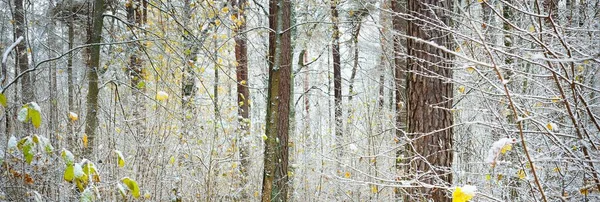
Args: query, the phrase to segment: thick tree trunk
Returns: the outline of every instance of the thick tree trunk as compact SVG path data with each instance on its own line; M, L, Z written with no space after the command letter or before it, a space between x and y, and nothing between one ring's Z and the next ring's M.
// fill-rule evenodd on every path
M395 141L399 146L396 152L396 161L395 166L397 175L403 176L408 169L405 167L406 163L402 161L405 156L409 156L406 150L410 148L401 147L406 143L403 133L406 129L407 122L406 100L407 102L406 93L406 62L402 55L402 47L406 46L406 40L400 37L400 33L406 33L406 21L400 17L400 13L406 13L406 0L392 0L391 5L393 12L392 22L394 33L393 41L394 65L395 99L395 127L396 127L395 134ZM402 191L397 188L393 190L397 199L402 199ZM400 178L395 179L400 181Z
M266 122L266 134L264 158L264 168L262 188L262 202L275 201L287 201L288 180L288 146L290 94L291 67L292 61L291 32L289 31L291 18L291 0L269 0L269 27L275 31L269 33L269 52L268 56L269 66L269 77Z
M96 44L101 42L101 38L103 23L103 14L105 9L104 0L95 0L92 19L92 28L88 30L88 44L95 44L97 45L92 45L89 51L90 58L87 62L88 93L86 99L87 102L86 109L85 134L87 134L88 140L88 147L84 149L83 156L88 159L94 159L92 155L94 151L95 145L96 131L98 124L98 120L97 116L99 108L98 105L98 95L99 91L98 84L98 73L100 62L100 45Z
M446 80L452 77L452 55L434 46L409 38L407 42L408 55L407 68L409 72L408 80L408 131L411 135L413 155L420 157L411 161L411 171L412 177L424 183L441 186L449 186L452 182L452 173L450 168L453 158L452 144L453 138L453 132L451 127L453 123L453 117L451 112L453 92L453 85ZM408 21L408 35L414 37L446 47L451 50L453 45L451 34L440 28L436 28L431 26L450 27L450 13L452 9L452 1L424 0L410 0L408 4L408 11L414 15L415 20ZM450 196L444 189L419 187L410 189L409 201L419 201L425 199L432 199L437 202L451 201ZM421 176L428 172L427 176Z

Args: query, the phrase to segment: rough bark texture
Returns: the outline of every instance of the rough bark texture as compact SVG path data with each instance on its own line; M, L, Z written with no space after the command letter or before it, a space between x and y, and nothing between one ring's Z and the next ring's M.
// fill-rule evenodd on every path
M23 8L23 0L15 0L14 5L15 9L13 14L14 26L14 38L15 40L21 36L23 36L24 40L16 46L15 50L16 56L16 62L20 73L26 71L29 67L27 45L26 25L25 18L25 14ZM22 103L28 103L34 100L34 95L30 73L23 75L20 79Z
M392 0L391 6L394 13L392 19L392 23L394 31L393 43L394 55L394 71L395 93L395 100L394 102L395 106L396 120L395 125L396 129L395 134L396 138L395 140L400 146L397 152L396 153L396 165L395 163L396 172L399 176L403 176L407 170L402 161L403 156L409 156L406 152L405 148L401 146L405 144L404 132L406 129L407 122L406 115L406 105L406 59L402 56L403 48L406 44L406 40L400 37L399 33L406 33L406 20L402 19L398 14L406 12L406 0ZM400 189L396 188L394 191L397 199L402 198L402 193ZM395 179L400 181L400 178Z
M269 66L269 76L266 123L266 134L264 160L264 167L262 191L262 201L287 201L288 180L288 144L290 101L290 89L292 53L290 25L291 11L291 4L290 0L269 0L269 27L276 32L269 32L269 52L268 56Z
M453 131L450 127L453 123L453 118L450 109L452 108L453 86L447 79L452 77L452 55L438 48L413 39L408 39L407 44L408 53L407 68L409 72L408 79L408 131L411 135L414 158L411 162L411 177L421 182L438 186L449 186L452 182L452 176L450 168L453 157L452 145ZM408 35L414 37L446 47L451 50L453 45L450 33L445 32L440 28L450 26L450 18L449 13L452 9L452 1L424 0L408 0L408 10L416 19L408 22ZM408 201L421 201L427 199L432 199L437 202L451 201L449 193L445 189L420 187L409 189Z
M88 159L95 159L92 155L94 150L95 144L96 130L98 126L98 120L97 116L98 110L98 95L99 91L98 84L98 71L100 63L100 45L94 45L89 49L90 57L87 65L88 93L86 97L87 104L86 109L85 134L88 136L88 147L84 149L83 156ZM88 44L95 44L101 42L101 35L103 24L103 14L105 9L104 4L104 0L95 0L94 5L92 21L92 29L88 29Z
M239 146L239 153L241 161L239 169L242 177L241 182L241 187L246 187L248 180L247 181L248 174L247 170L249 167L249 149L245 139L249 139L250 131L250 110L248 80L248 76L247 41L245 31L246 24L245 21L245 10L246 0L232 0L232 6L238 6L234 14L242 23L234 29L236 37L235 38L236 45L235 46L235 56L237 64L236 69L237 92L238 110L238 121L240 125L240 137L238 138ZM247 199L249 195L248 195L247 191L242 191L242 198Z
M343 126L342 109L341 80L340 47L339 36L340 38L339 27L338 10L337 8L338 0L331 0L331 6L332 28L332 52L333 62L334 84L334 96L335 118L335 130L337 142L338 146L342 142ZM341 156L342 151L341 148L338 151L338 155Z

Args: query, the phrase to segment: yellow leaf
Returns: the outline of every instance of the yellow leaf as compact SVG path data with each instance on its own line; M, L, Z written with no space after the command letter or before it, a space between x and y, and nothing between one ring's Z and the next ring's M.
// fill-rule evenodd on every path
M82 139L83 144L84 148L87 148L88 144L88 138L87 134L83 134Z
M497 179L499 181L503 179L503 175L502 174L498 174Z
M577 71L580 73L584 71L584 67L580 65L578 66L577 67Z
M501 153L503 154L507 153L506 152L511 150L512 149L512 145L510 144L505 145L503 148L502 146Z
M487 180L485 181L490 181L491 179L491 175L490 174L486 174L485 179Z
M543 103L541 102L536 102L534 105L534 107L542 107L543 105Z
M472 66L470 66L465 69L468 73L473 73L475 70L476 69Z
M134 198L139 198L139 196L140 196L138 183L134 180L129 178L130 177L126 177L121 180L128 188L131 192Z
M148 200L151 198L151 195L147 190L144 195L144 198Z
M460 52L461 48L460 50L460 46L457 46L455 50L456 52Z
M560 100L561 99L557 96L556 96L552 98L552 102L555 103L559 102Z
M458 89L459 92L463 94L464 94L465 90L465 87L464 86L460 86Z
M232 163L232 167L231 165L232 169L233 169L237 168L237 164L236 163ZM288 170L288 172L289 172L289 171Z
M456 187L452 195L452 202L466 202L473 198L477 189L476 188L475 186L470 185L466 185L462 187Z
M517 176L520 177L518 178L522 180L525 179L526 175L524 170L520 169L519 171L518 169Z
M156 97L157 100L159 101L163 101L167 100L169 96L168 93L167 93L163 91L158 91Z
M170 159L169 164L174 165L175 161L175 157L173 156L171 156Z
M552 171L556 172L560 172L560 168L558 167L556 167L552 169L554 170Z
M589 64L589 60L585 60L584 59L583 64Z
M582 188L579 190L581 194L587 196L589 194L589 190L586 188Z
M228 13L229 12L229 8L227 7L223 7L221 10L222 13Z
M532 25L531 24L528 28L528 31L531 32L535 32L535 27Z
M121 154L123 153L117 150L114 150L115 154L117 154L118 166L120 167L124 167L125 163L123 154Z
M371 188L371 193L375 193L374 194L378 193L378 187L376 185L372 185Z
M557 129L556 124L552 123L548 123L546 126L548 130L552 131Z
M346 171L344 175L345 178L350 178L351 177L351 173L347 171Z
M69 112L68 117L72 122L76 121L78 120L78 116L77 114L73 112Z

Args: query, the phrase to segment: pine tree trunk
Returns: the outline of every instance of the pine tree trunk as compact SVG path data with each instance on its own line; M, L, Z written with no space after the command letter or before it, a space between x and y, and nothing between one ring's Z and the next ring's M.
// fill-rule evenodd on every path
M395 123L395 141L399 146L396 152L396 157L395 166L397 175L403 176L408 169L406 167L406 162L402 162L405 156L409 156L406 150L411 148L401 146L407 144L403 135L407 125L406 96L406 60L402 56L402 47L406 46L406 40L399 36L400 33L406 33L406 20L402 19L398 14L406 13L406 0L392 0L391 6L394 13L392 19L392 26L394 30L393 44L394 56L394 69L395 95L395 99L394 103L396 112ZM402 198L402 190L397 188L394 189L395 196L397 200ZM396 180L401 180L400 178L396 178Z
M450 186L452 179L451 165L453 158L452 144L453 138L453 132L451 127L453 123L453 117L451 112L453 92L453 85L445 79L452 78L452 55L440 49L420 41L409 38L407 42L408 55L407 68L409 72L408 80L408 128L412 141L412 149L415 155L423 158L414 159L411 163L411 177L424 183L441 186ZM415 20L408 21L408 35L414 37L446 47L451 50L453 46L451 34L433 26L450 27L450 13L452 9L452 1L422 0L410 0L408 4L408 11L414 15ZM408 201L420 201L426 199L432 199L437 202L452 201L445 189L420 187L411 189ZM419 176L428 172L435 176ZM439 75L444 78L435 77L431 74Z
M235 33L235 56L237 64L236 69L237 93L238 111L240 136L237 141L238 142L239 150L241 181L241 187L247 187L249 173L248 172L250 162L249 155L250 149L247 140L250 134L250 101L249 103L250 95L248 85L249 85L248 76L248 65L246 40L245 28L246 30L245 13L246 0L232 0L232 6L237 6L237 9L234 14L241 23L234 29ZM249 197L248 190L244 189L242 192L242 200L248 200Z
M264 158L264 168L262 188L262 202L277 201L287 201L288 181L288 144L290 101L290 85L292 61L291 32L289 31L291 18L291 4L290 0L269 0L269 27L275 31L269 33L269 52L268 56L269 66L269 75L267 107L266 124L266 134Z

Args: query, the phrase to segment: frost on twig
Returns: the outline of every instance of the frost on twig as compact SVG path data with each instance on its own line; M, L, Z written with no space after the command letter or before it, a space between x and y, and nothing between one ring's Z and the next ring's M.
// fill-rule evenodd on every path
M499 154L501 153L503 154L512 149L512 144L516 143L516 139L514 138L502 138L492 144L492 146L488 151L488 155L486 159L486 163L488 163L493 167L496 165Z

